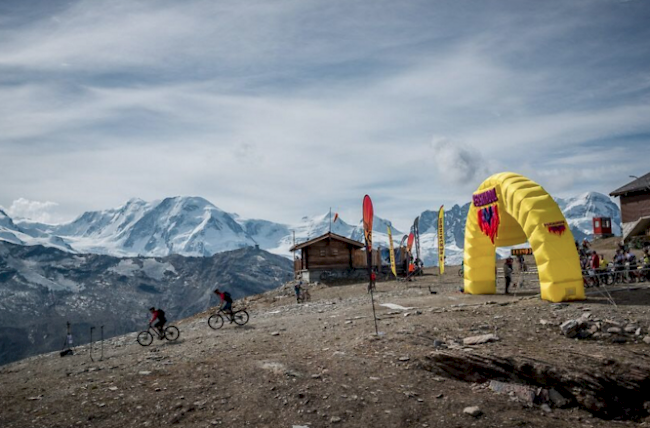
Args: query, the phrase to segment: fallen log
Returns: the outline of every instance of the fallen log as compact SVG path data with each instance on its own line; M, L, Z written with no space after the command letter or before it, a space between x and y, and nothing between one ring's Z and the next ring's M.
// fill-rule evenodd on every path
M644 402L650 402L650 358L640 358L635 365L621 363L610 359L586 358L575 361L571 367L562 367L545 361L519 356L504 357L496 355L441 350L433 352L419 361L421 368L437 375L469 382L486 382L492 380L554 389L580 407L599 417L606 419L637 419L647 416L647 411L644 407Z

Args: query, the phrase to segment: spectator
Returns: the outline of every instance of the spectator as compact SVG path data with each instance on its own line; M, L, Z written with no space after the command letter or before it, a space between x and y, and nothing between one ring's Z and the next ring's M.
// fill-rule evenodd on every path
M513 265L513 260L510 256L505 260L503 269L505 281L505 294L509 294L509 289L512 279Z

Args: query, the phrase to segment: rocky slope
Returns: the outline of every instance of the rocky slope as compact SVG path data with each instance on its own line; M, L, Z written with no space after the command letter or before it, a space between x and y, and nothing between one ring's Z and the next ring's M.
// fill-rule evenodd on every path
M292 276L291 262L283 257L250 247L206 257L187 257L176 255L160 258L121 258L92 254L75 254L40 246L24 246L0 242L0 364L53 349L60 349L65 339L65 327L67 320L73 324L73 335L77 341L88 341L89 326L103 326L108 337L133 331L146 325L149 306L163 307L170 320L186 317L206 309L215 303L212 291L216 284L230 291L235 298L262 292L276 287Z

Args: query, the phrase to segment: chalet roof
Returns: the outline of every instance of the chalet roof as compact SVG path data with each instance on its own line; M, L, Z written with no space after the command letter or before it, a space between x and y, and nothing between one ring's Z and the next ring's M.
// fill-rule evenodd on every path
M610 196L621 196L629 193L638 192L650 192L650 173L648 173L643 176L617 189L610 193Z
M337 240L358 248L363 248L365 245L357 241L329 232L320 236L307 241L296 245L290 248L290 251L294 251L302 249L309 246L326 239L332 239Z

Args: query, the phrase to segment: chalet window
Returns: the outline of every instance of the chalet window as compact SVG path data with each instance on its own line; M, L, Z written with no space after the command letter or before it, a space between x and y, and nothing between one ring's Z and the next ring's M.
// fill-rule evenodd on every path
M326 250L324 249L320 249L320 256L324 257L325 255L326 257Z
M595 226L596 228L600 228L600 220L596 220L595 222Z
M338 256L338 248L332 248L331 251L332 256Z

